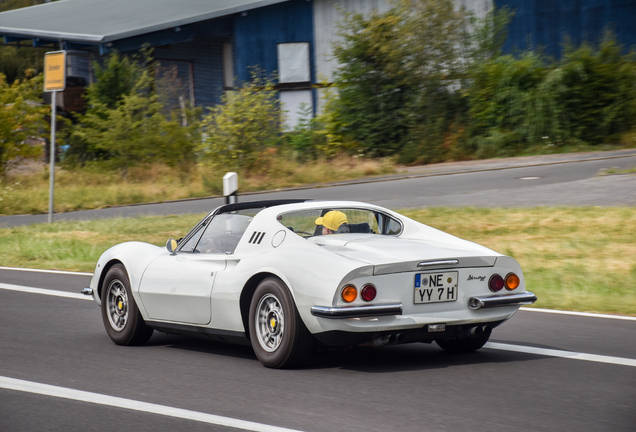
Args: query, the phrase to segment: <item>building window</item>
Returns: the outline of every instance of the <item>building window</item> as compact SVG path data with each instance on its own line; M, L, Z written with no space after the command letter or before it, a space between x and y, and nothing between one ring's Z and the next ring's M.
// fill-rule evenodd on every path
M155 67L156 88L159 99L163 104L166 111L183 110L186 104L194 106L195 102L193 72L193 62L187 61L167 60L157 59L156 69Z
M234 75L233 52L233 48L231 43L223 43L223 74L224 90L228 91L234 89Z
M277 48L278 54L278 65L279 83L308 83L311 81L310 66L310 49L308 41L300 43L286 43L278 44Z

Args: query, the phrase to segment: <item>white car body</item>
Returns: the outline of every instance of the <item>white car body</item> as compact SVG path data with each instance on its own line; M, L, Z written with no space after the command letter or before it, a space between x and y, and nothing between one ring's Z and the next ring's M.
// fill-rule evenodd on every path
M522 270L515 260L472 242L461 239L377 206L356 202L303 201L266 206L249 220L233 253L189 253L139 242L122 243L107 250L99 259L88 290L99 305L105 272L115 263L123 265L130 281L130 289L141 316L148 326L166 332L204 334L215 340L249 343L248 314L252 296L260 281L267 277L278 278L288 288L302 322L308 331L323 344L336 347L363 344L379 345L390 342L430 341L445 337L493 328L511 317L521 305L533 303L537 298L526 290ZM401 225L398 235L386 235L351 233L328 235L300 236L279 221L286 215L339 209L365 209ZM419 295L423 301L430 291L414 289L414 279L425 281L431 275L439 279L441 274L455 276L457 293L450 287L445 295L457 295L454 301L416 304L414 298ZM366 284L373 284L378 294L369 302L358 297L348 304L343 300L341 290L348 284L359 290ZM511 273L519 276L519 286L512 292L506 288L494 293L489 288L489 280L494 273L504 277ZM232 214L230 206L225 206L210 213L206 218L217 217L219 213ZM248 203L234 205L246 207Z

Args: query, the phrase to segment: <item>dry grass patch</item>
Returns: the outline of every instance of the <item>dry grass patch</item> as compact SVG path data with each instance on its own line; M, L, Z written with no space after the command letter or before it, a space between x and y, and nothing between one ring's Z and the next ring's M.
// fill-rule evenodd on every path
M523 268L528 288L539 296L539 300L535 306L636 315L636 291L632 289L636 284L636 208L584 208L483 209L450 209L438 208L418 210L407 210L402 212L412 218L463 238L476 242L517 259Z
M435 208L401 211L405 215L439 229L480 244L517 259L523 268L528 289L538 295L537 307L619 314L636 315L636 208L545 208L513 209ZM181 238L203 215L179 216L100 220L68 223L42 224L16 228L0 229L0 261L3 265L33 268L92 271L98 258L106 249L121 242L135 240L163 246L168 238Z
M218 195L222 194L222 177L227 171L224 167L200 164L191 167L186 171L159 164L143 167L131 167L124 178L117 172L106 170L103 165L88 165L84 168L75 170L57 169L56 174L55 199L55 211L62 212L102 208L115 205L122 205ZM303 164L291 162L274 154L264 154L260 161L262 167L254 172L239 173L239 190L243 192L286 188L309 184L321 184L395 172L394 164L388 160L371 160L346 156L341 156L334 159L310 162ZM39 214L48 212L49 174L46 166L40 165L26 173L19 172L0 181L0 215Z

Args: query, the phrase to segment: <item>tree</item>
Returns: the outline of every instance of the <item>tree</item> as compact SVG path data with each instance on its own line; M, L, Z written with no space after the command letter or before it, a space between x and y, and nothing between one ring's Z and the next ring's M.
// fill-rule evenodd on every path
M465 85L473 62L488 56L500 49L502 34L507 15L492 15L482 20L475 19L462 9L456 9L453 0L398 0L390 11L382 13L375 12L365 17L360 14L348 14L341 27L342 42L333 47L335 55L341 65L336 74L336 83L339 93L338 101L333 106L344 125L342 134L358 141L365 153L375 156L389 155L401 151L403 162L422 161L427 162L444 159L445 136L467 111L467 105L459 90Z
M253 73L252 81L245 84L237 90L225 94L222 98L222 103L211 108L209 113L202 120L202 131L207 137L200 149L204 157L210 161L224 164L227 169L252 168L256 165L261 151L278 142L282 116L281 108L271 81L260 78L257 73Z
M182 112L166 115L155 91L153 79L149 66L152 62L149 52L143 52L140 56L132 59L123 57L116 53L110 55L103 68L96 66L96 82L90 85L86 91L87 105L90 107L85 114L79 116L72 132L70 154L84 162L89 158L107 162L112 166L121 170L122 175L126 176L129 167L157 161L165 162L171 165L179 165L186 169L193 163L194 147L198 140L198 118L200 110L187 108Z
M4 176L7 165L10 161L19 158L38 156L41 149L30 146L24 142L29 136L39 136L45 129L44 115L47 111L43 105L39 104L42 85L42 75L23 81L18 81L8 84L4 76L0 73L0 175Z

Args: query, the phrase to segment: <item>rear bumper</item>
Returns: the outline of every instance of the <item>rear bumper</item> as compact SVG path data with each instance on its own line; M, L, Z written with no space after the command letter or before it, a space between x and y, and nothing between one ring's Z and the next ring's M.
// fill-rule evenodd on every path
M403 311L402 305L400 302L395 304L378 305L368 306L336 307L316 306L311 306L311 314L316 317L336 319L351 318L372 317L394 315L402 315Z
M468 304L471 309L476 310L484 308L500 307L505 306L520 306L533 304L537 299L536 295L530 292L524 292L526 293L515 294L511 294L500 296L496 296L480 297L482 296L471 297Z

